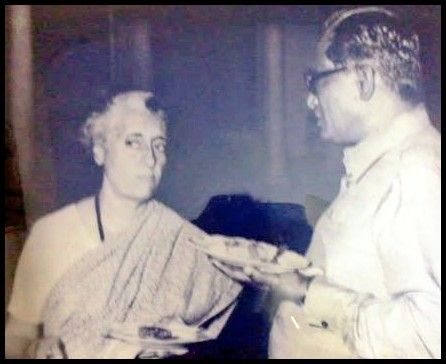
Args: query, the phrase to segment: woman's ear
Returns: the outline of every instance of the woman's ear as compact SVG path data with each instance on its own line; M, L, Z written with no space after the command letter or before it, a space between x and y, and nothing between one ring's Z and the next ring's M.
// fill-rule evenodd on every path
M102 142L95 142L93 148L93 157L95 162L98 166L102 166L104 164L105 158L105 150L104 143Z
M361 100L366 101L370 100L374 92L375 88L375 74L374 70L371 66L365 65L359 65L355 67L358 80L358 87L360 95Z

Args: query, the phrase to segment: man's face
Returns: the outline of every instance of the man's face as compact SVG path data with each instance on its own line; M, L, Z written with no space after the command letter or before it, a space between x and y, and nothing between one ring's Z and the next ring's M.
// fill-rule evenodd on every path
M338 143L346 143L357 142L360 138L361 129L360 125L360 121L358 117L359 97L354 71L352 68L342 68L336 65L326 57L325 52L329 44L326 40L322 39L319 43L316 52L314 72L316 81L313 84L313 92L310 91L307 101L308 106L314 113L318 121L318 125L321 130L321 138Z
M160 181L166 161L165 147L166 142L165 122L153 115L141 114L130 114L117 121L108 129L104 147L104 176L117 194L132 199L140 201L151 198Z

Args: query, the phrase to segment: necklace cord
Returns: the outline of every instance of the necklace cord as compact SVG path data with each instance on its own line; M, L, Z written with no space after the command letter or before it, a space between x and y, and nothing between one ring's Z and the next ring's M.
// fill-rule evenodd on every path
M99 202L99 197L97 193L95 196L95 208L96 212L97 222L99 232L99 236L102 243L103 242L105 238L105 235L103 229L101 217L100 207Z

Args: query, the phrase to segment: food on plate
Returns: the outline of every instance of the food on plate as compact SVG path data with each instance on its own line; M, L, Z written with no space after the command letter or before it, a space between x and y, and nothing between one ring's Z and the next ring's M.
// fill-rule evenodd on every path
M171 331L167 329L155 326L140 326L138 330L138 334L140 338L144 338L151 337L158 339L164 340L167 339L172 339L177 338L173 336Z
M211 235L198 242L194 239L189 239L190 242L213 258L235 269L241 270L248 266L255 267L263 272L276 273L287 272L297 270L306 276L313 276L322 274L322 270L317 267L312 267L310 262L303 256L289 249L284 245L275 245L259 241L236 237L229 237L221 235Z

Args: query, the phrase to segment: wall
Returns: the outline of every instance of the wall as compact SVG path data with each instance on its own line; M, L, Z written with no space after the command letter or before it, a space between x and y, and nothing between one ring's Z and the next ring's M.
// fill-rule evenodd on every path
M339 148L319 141L318 132L311 123L305 102L306 94L302 74L311 60L311 49L316 38L316 27L280 26L280 48L283 73L279 84L286 99L279 107L283 113L282 127L284 140L278 140L284 150L283 159L286 181L277 185L270 183L270 171L278 161L273 161L269 158L268 127L268 117L265 107L265 98L269 88L265 84L265 26L255 25L238 26L221 26L197 27L178 30L154 45L154 67L156 92L166 106L169 116L169 161L158 196L186 216L195 217L203 210L210 197L218 194L247 193L260 200L303 203L307 194L314 194L328 200L334 198L342 170Z
M317 26L283 22L267 23L250 22L225 24L217 22L190 25L176 20L151 24L148 62L152 69L144 77L158 96L168 115L168 163L157 197L188 218L197 218L211 197L218 194L247 193L260 200L303 203L307 195L314 195L329 201L336 195L340 178L343 172L341 147L319 140L319 132L306 107L306 92L301 75L311 61ZM110 56L108 27L107 22L92 24L81 22L77 31L70 30L68 25L40 32L37 43L40 47L36 59L47 92L37 105L47 110L58 183L58 200L59 206L94 192L99 183L100 173L77 141L77 130L100 91L106 86L110 76ZM277 34L273 59L278 65L274 88L265 80L272 67L266 60L267 39L266 30L270 24L276 24ZM437 99L439 66L437 56L428 58L435 67L428 70L433 84L430 100L438 121L441 110ZM280 120L279 141L271 139L270 131L276 120ZM278 102L267 104L277 93L283 95ZM274 169L284 177L276 180L273 174ZM434 39L433 50L439 50L438 39ZM127 83L135 82L135 74L131 74ZM132 58L127 56L127 62L132 63ZM122 54L116 59L126 59Z

